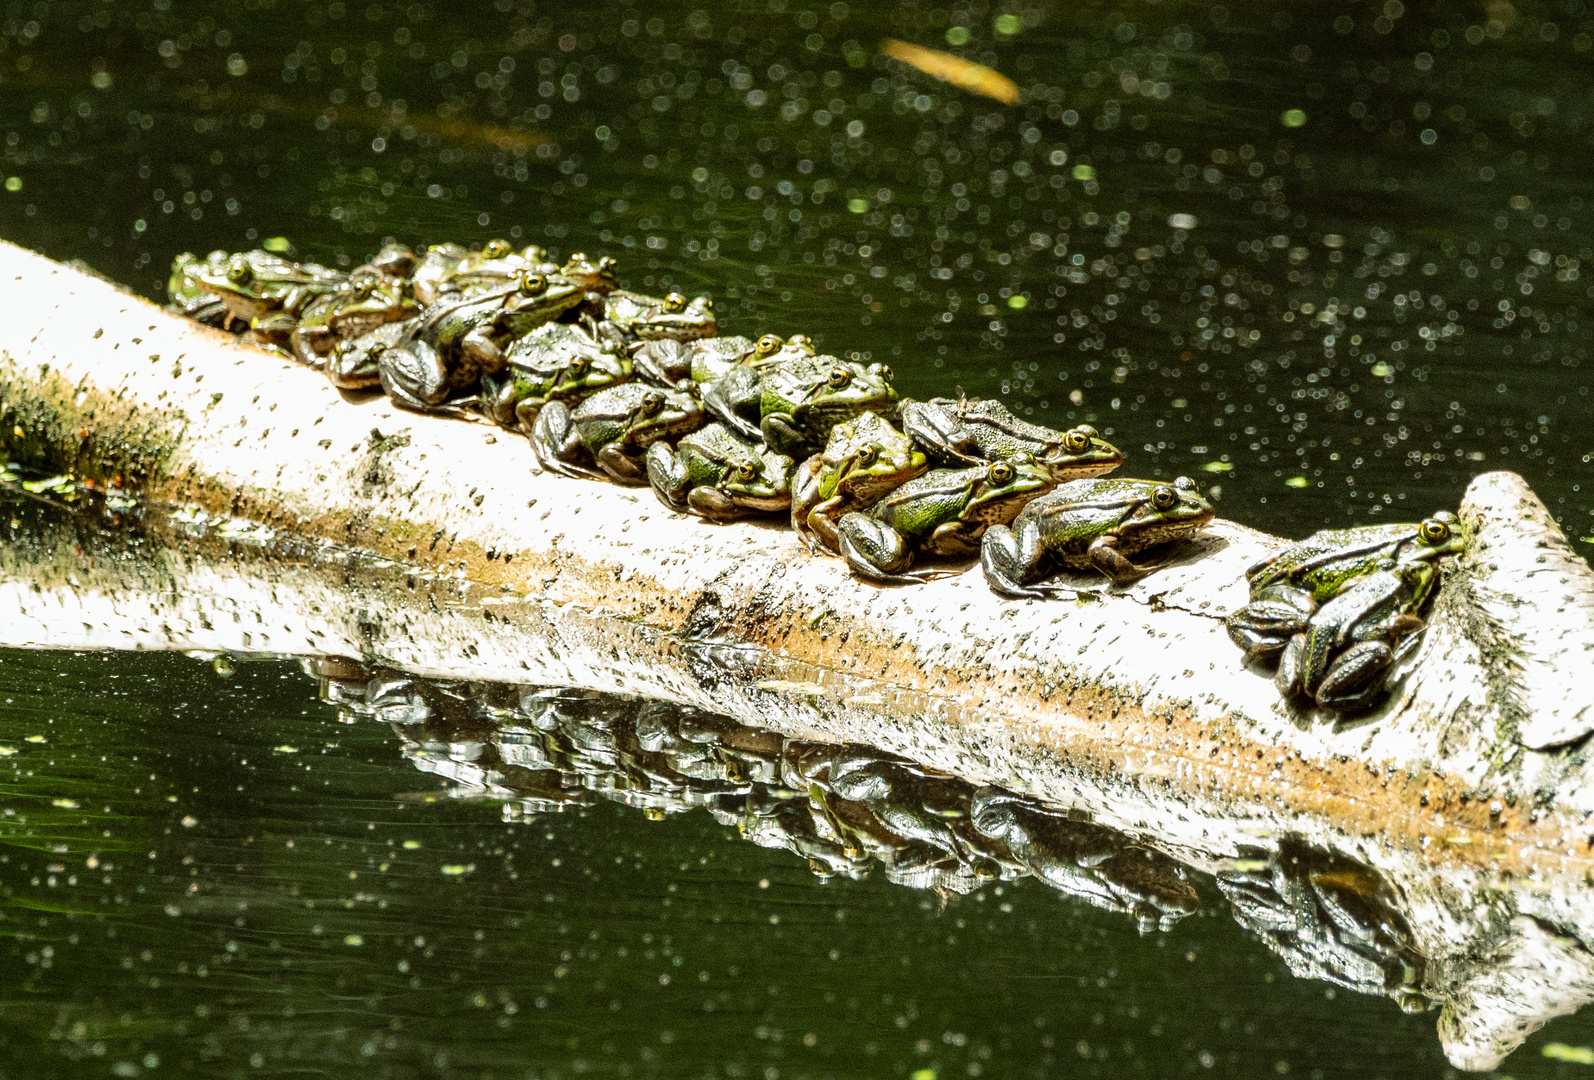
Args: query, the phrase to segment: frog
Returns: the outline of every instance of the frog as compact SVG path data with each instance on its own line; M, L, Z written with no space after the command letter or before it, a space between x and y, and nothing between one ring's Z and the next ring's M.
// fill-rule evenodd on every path
M705 409L749 439L760 439L773 449L797 460L822 449L835 425L866 411L889 411L897 402L890 369L882 364L864 364L831 356L803 357L751 365L745 363L721 378L702 387L701 396Z
M432 245L414 267L411 277L416 301L427 307L451 293L506 284L523 272L551 275L560 269L540 246L530 245L517 254L506 239L492 239L475 251L453 243Z
M316 297L333 291L347 281L347 274L313 263L296 263L266 251L257 250L232 255L222 264L192 267L193 279L206 291L219 298L227 309L222 325L230 330L235 322L263 331L268 328L260 323L276 313L296 318Z
M933 469L895 489L866 511L847 512L837 525L839 551L852 570L861 577L882 584L922 584L946 571L908 571L917 552L956 558L968 557L978 552L986 528L1010 522L1026 504L1050 491L1056 485L1044 468L1027 461L1000 461L963 469Z
M687 341L716 336L718 328L712 298L701 296L689 300L684 294L672 292L661 298L618 289L605 294L586 316L594 335L624 348L646 341L664 340Z
M705 418L701 406L690 395L629 382L600 391L572 408L556 400L542 407L533 426L531 440L538 459L546 469L566 476L607 479L638 487L648 483L645 455L654 442L690 433L702 425Z
M457 405L444 405L450 397L475 385L482 374L500 372L506 364L501 342L529 332L580 303L585 291L583 285L562 277L548 278L526 271L512 283L491 289L452 293L422 312L409 339L381 354L378 365L381 384L395 404L418 411L462 415Z
M784 511L791 505L792 458L745 439L721 423L712 423L682 438L673 450L663 441L654 442L647 452L647 477L658 497L673 509L717 522L729 522L755 514Z
M167 285L168 299L167 310L195 320L209 326L222 327L228 320L227 306L221 297L203 287L198 280L200 270L224 275L231 254L223 250L215 250L203 261L190 252L184 252L174 258Z
M1291 638L1281 655L1274 683L1286 700L1307 700L1326 710L1349 714L1363 712L1376 703L1403 646L1426 625L1418 613L1438 581L1438 567L1431 561L1407 560L1391 568L1364 573L1355 582L1321 605L1308 619L1305 629Z
M710 337L691 340L659 339L643 342L632 350L640 376L658 385L697 392L701 385L714 381L745 365L754 366L768 362L813 355L812 341L804 334L785 339L773 334L766 334L756 341L740 335Z
M1011 597L1030 598L1077 594L1077 590L1048 584L1041 580L1058 567L1100 571L1116 585L1128 584L1152 571L1135 563L1129 557L1147 549L1192 535L1213 519L1216 511L1190 478L1181 476L1170 483L1150 480L1097 478L1069 481L1023 508L1009 527L994 527L985 534L981 547L981 566L994 591Z
M1322 530L1254 564L1246 571L1250 603L1224 620L1229 637L1245 652L1247 662L1265 663L1277 657L1295 635L1302 632L1314 611L1369 573L1392 569L1407 562L1434 563L1465 548L1469 539L1454 513L1442 510L1418 523L1400 523Z
M390 241L368 261L350 272L351 281L366 277L373 277L383 282L408 284L417 264L417 258L413 250L406 245Z
M792 481L791 522L809 552L824 550L839 554L838 522L846 513L871 507L887 493L929 470L927 456L913 445L912 439L874 412L868 411L833 428L823 453L808 457L799 465Z
M570 405L601 389L629 380L634 372L630 359L610 346L593 338L584 328L575 324L551 322L514 341L507 353L504 369L481 375L482 410L487 417L505 428L517 429L529 434L542 407L555 399Z
M384 324L410 319L417 314L416 304L406 295L403 283L387 280L375 274L361 274L338 290L319 297L311 303L289 332L288 339L293 355L303 363L316 368L324 368L339 342L359 337Z
M955 399L903 400L900 410L904 430L936 460L948 466L969 466L1027 455L1050 469L1059 483L1102 475L1115 469L1123 462L1122 452L1101 438L1095 428L1082 424L1063 432L1018 419L999 400L959 398Z

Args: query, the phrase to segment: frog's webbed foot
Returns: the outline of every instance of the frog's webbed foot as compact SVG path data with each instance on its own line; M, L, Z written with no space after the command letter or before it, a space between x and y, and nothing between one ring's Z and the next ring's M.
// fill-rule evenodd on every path
M606 475L579 463L578 459L586 452L572 423L569 409L562 402L551 402L542 409L529 437L536 457L546 470L565 476L603 481L609 479Z
M646 462L649 483L662 502L676 512L688 512L687 495L690 485L690 478L687 470L667 444L661 441L653 444L649 449Z
M985 459L980 454L980 448L947 405L957 405L948 399L934 399L929 402L903 401L899 411L903 430L930 454L941 460L971 467L985 464Z
M763 435L758 425L752 424L736 411L732 403L726 396L719 381L707 385L701 389L701 401L704 409L714 417L727 425L750 441L762 441Z
M481 379L481 411L483 416L504 428L514 429L519 425L514 380L499 374L484 374Z
M739 504L715 488L703 486L690 489L687 495L686 502L690 512L704 519L720 523L726 523L746 518L758 512Z

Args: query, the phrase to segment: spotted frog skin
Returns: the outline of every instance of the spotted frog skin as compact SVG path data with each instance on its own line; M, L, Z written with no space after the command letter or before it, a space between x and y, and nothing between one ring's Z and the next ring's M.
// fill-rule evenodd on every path
M796 459L821 450L835 425L867 411L890 412L896 401L890 369L880 364L865 365L822 355L739 367L724 377L703 387L702 398L705 409L748 439L763 440L769 447Z
M421 306L430 306L452 293L495 287L510 283L526 272L546 276L559 272L560 268L549 260L546 252L534 244L517 253L505 239L494 239L474 251L453 243L432 245L414 267L411 277L415 298Z
M572 409L557 400L541 408L530 437L538 459L548 470L565 475L640 485L648 483L645 455L654 442L687 434L704 424L704 414L699 404L688 395L629 382L596 393Z
M791 500L792 459L741 437L717 422L681 439L673 451L663 441L653 443L647 454L647 476L659 498L672 508L718 522L728 522L754 514L788 511Z
M412 318L418 311L400 282L387 281L376 275L361 275L338 290L320 297L311 303L289 334L289 343L294 356L307 365L323 369L339 343L356 338L386 324Z
M216 250L203 260L186 251L174 259L167 285L169 310L213 327L223 327L228 320L227 306L220 296L207 289L200 283L198 275L201 271L224 275L231 255L223 250Z
M866 511L845 514L837 526L840 552L853 571L861 577L884 584L919 584L945 572L909 570L917 553L958 558L976 554L985 529L1011 521L1027 503L1055 487L1048 473L1032 463L1000 461L973 468L932 470L902 485Z
M1010 460L1028 457L1048 469L1059 483L1102 475L1120 466L1124 455L1086 424L1063 432L1017 419L999 400L961 399L904 400L900 408L904 430L935 459L950 466L970 466L993 460Z
M631 361L604 342L599 342L579 325L549 322L511 344L503 370L481 375L483 413L499 425L529 433L542 407L556 400L571 406L602 389L628 381L633 373Z
M1128 558L1143 550L1194 534L1215 516L1215 510L1186 476L1170 483L1130 479L1092 479L1071 481L1026 506L1009 527L992 527L982 541L981 562L988 582L995 591L1008 596L1037 598L1076 591L1044 584L1044 579L1060 567L1096 570L1122 585L1150 572Z
M823 452L803 460L792 481L792 526L810 552L822 548L839 554L838 522L847 513L870 508L884 495L927 471L930 463L909 437L873 412L865 412L855 419L835 426Z
M1294 636L1304 631L1309 619L1321 604L1326 603L1369 574L1392 570L1408 563L1437 564L1443 557L1463 551L1469 537L1452 512L1442 511L1421 522L1323 530L1268 557L1246 570L1251 602L1226 619L1226 629L1236 645L1245 650L1247 662L1265 663L1278 656Z
M297 263L265 251L258 250L231 255L223 263L198 265L190 268L192 278L202 289L218 298L227 310L222 325L230 329L237 323L254 328L259 321L278 313L297 319L314 299L336 290L348 280L347 274L312 263Z

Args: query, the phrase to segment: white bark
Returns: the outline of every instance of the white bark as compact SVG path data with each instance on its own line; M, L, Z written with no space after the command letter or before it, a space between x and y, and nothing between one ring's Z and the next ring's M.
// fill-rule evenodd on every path
M1404 896L1447 1012L1441 1030L1459 1066L1480 1067L1499 1040L1498 994L1479 987L1494 957L1523 954L1519 919L1550 927L1564 960L1532 992L1512 990L1516 1018L1533 1026L1588 999L1552 974L1587 964L1594 920L1580 881L1594 866L1583 825L1594 798L1583 750L1557 750L1594 730L1594 577L1519 477L1499 472L1475 479L1462 508L1479 541L1444 583L1429 627L1386 708L1349 725L1286 710L1265 675L1244 669L1219 620L1247 600L1242 569L1284 541L1220 520L1177 561L1131 587L1088 602L1013 602L990 593L977 569L913 589L880 589L851 578L839 560L807 556L788 529L766 524L715 526L671 513L648 492L540 475L525 440L492 428L401 413L381 399L345 400L317 374L176 318L98 281L14 247L0 244L0 271L10 302L0 333L0 438L17 453L74 461L81 472L131 476L152 502L196 507L207 533L137 562L79 560L71 551L0 553L2 643L61 648L170 648L351 656L431 675L590 687L671 698L796 735L869 743L963 775L1078 808L1207 869L1290 832L1378 867ZM1536 885L1484 888L1503 869Z

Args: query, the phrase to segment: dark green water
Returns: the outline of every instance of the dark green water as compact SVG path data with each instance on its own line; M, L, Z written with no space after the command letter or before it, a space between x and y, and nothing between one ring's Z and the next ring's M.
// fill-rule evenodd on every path
M1499 467L1522 472L1574 538L1594 536L1590 365L1581 325L1594 289L1586 176L1594 127L1594 21L1584 4L1010 5L720 4L689 7L159 1L0 5L0 235L160 295L171 256L288 235L303 255L347 264L392 236L411 243L498 236L617 256L626 285L712 293L727 332L810 332L824 348L891 362L903 392L996 395L1037 421L1093 420L1130 454L1128 475L1196 475L1228 516L1280 534L1455 506L1470 476ZM338 724L297 667L249 664L225 681L193 660L4 654L0 745L10 746L6 844L0 1070L6 1076L156 1075L637 1076L1091 1075L1402 1076L1444 1072L1431 1017L1289 975L1202 881L1204 915L1143 938L1129 921L1025 880L947 902L873 877L818 886L796 857L751 846L701 812L654 823L606 803L509 826L494 805L395 799L425 786L386 727ZM948 49L1013 76L1026 100L1010 107L954 89L876 55L883 37ZM1511 1075L1574 1075L1586 1067L1542 1060L1545 1041L1594 1042L1587 1019L1559 1020L1505 1064Z

